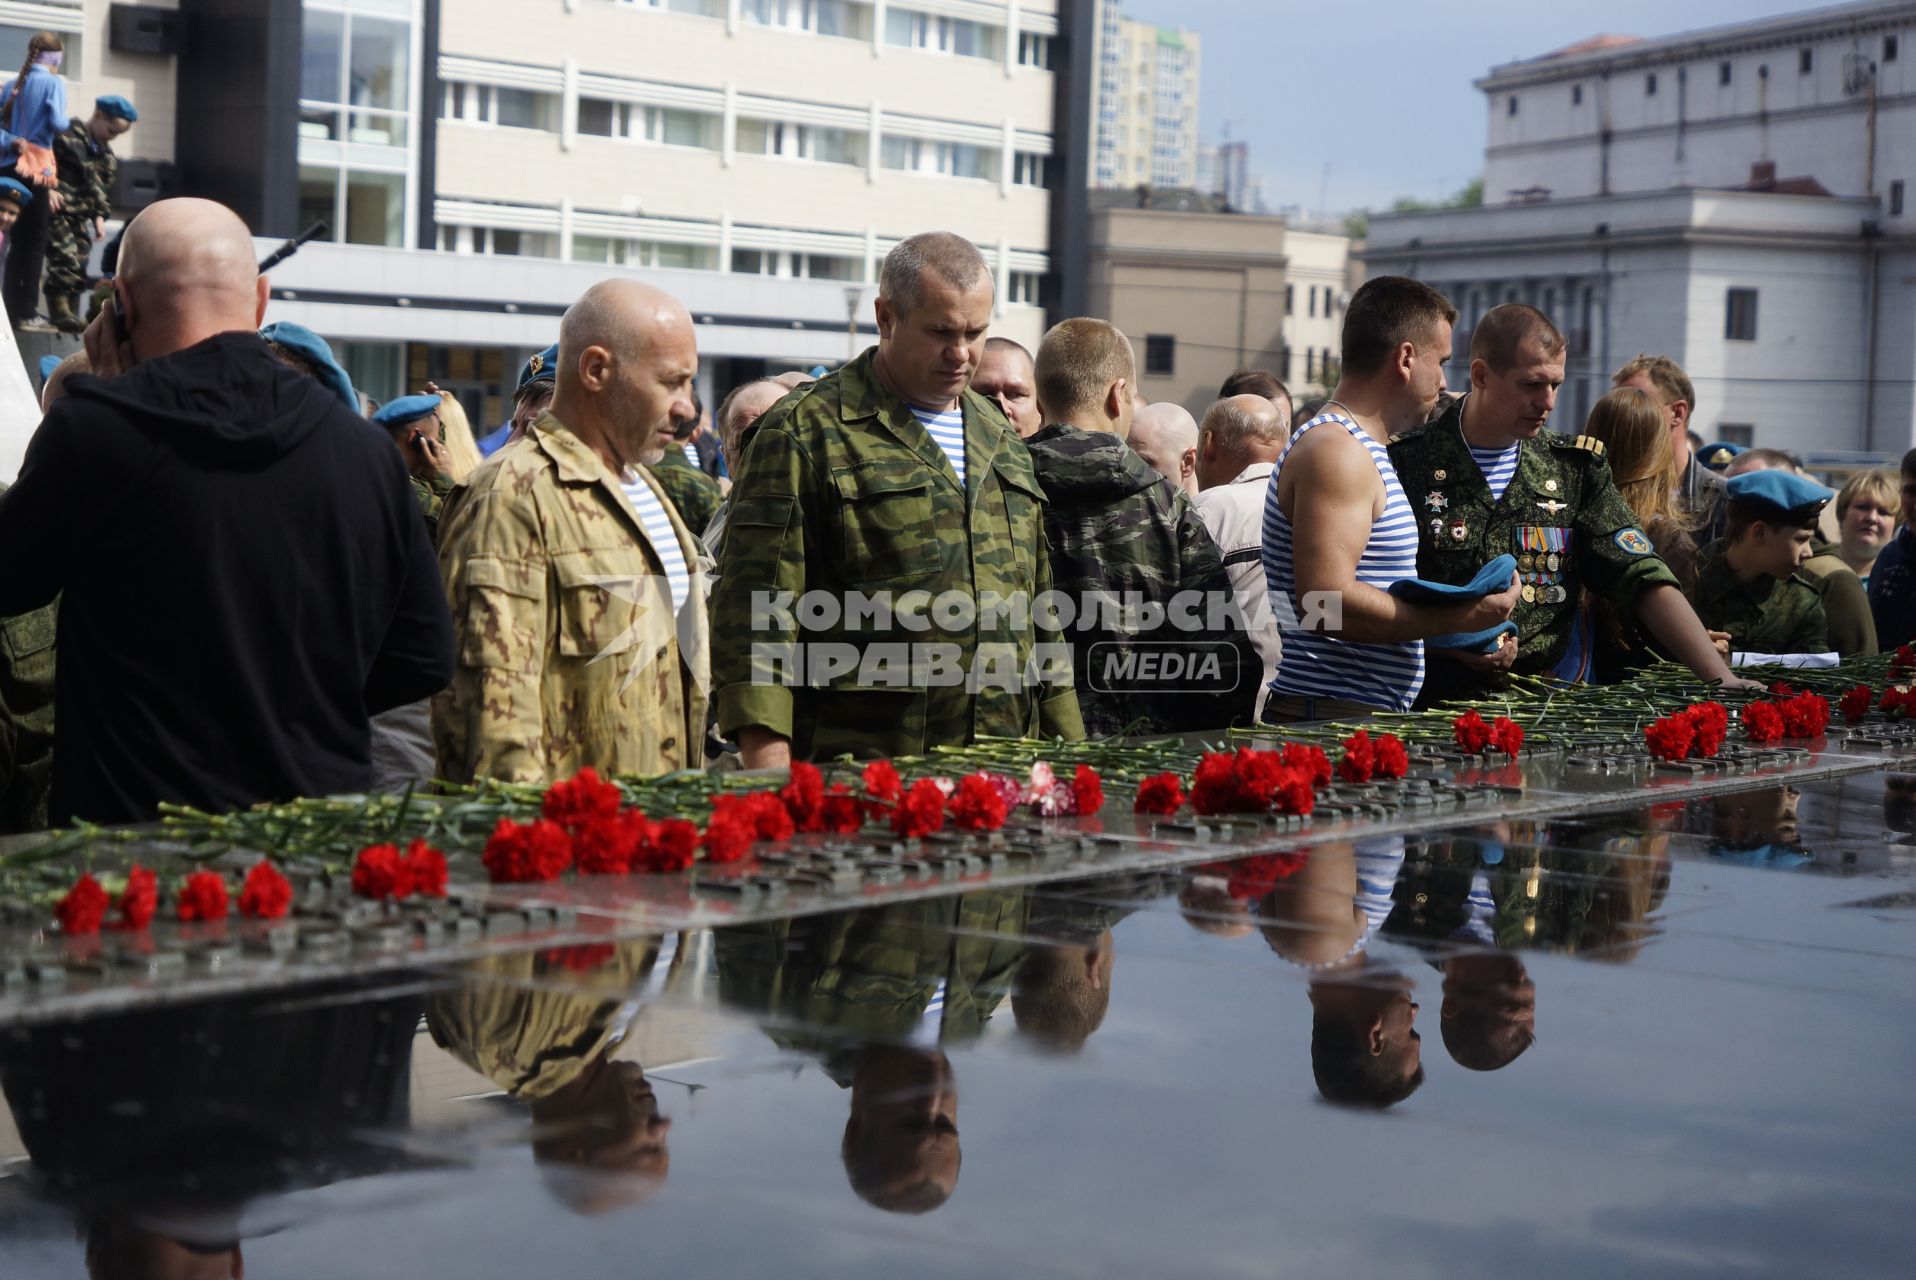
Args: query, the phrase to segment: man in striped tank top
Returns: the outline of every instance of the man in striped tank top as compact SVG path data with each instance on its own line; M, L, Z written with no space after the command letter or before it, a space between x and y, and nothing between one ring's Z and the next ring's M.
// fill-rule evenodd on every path
M1430 636L1485 630L1507 621L1518 597L1516 584L1474 602L1439 606L1411 603L1387 594L1391 582L1417 577L1418 522L1385 450L1390 435L1422 423L1437 400L1457 312L1437 290L1405 277L1380 277L1360 287L1346 311L1342 331L1343 369L1334 395L1315 418L1298 428L1278 462L1266 497L1263 552L1266 575L1282 638L1282 655L1263 718L1271 723L1358 716L1377 709L1406 710L1416 698L1424 676L1423 639Z
M441 514L440 565L458 635L453 683L433 700L433 728L439 776L459 783L484 777L547 784L590 766L603 773L647 774L702 764L709 680L702 548L640 461L668 440L672 419L689 415L698 355L692 321L677 299L633 280L607 280L588 291L562 318L554 399L519 443L489 458L448 501Z

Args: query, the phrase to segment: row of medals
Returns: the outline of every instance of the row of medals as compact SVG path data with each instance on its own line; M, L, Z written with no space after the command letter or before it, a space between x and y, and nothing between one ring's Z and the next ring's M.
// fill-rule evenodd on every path
M1520 594L1526 603L1552 605L1564 602L1567 598L1567 590L1561 583L1559 576L1562 565L1562 555L1556 552L1522 552L1517 557L1519 573L1526 576L1536 575L1538 581L1524 581Z

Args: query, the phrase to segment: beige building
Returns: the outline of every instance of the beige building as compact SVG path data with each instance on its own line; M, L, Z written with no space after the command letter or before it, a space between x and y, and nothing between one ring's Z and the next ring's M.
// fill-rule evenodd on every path
M1341 347L1341 331L1345 307L1361 276L1361 268L1354 282L1350 238L1334 232L1304 230L1288 227L1284 240L1287 262L1284 308L1284 362L1272 368L1293 389L1316 387L1327 391L1334 385Z
M1195 187L1198 167L1198 110L1201 39L1195 32L1124 18L1117 0L1103 0L1100 6L1097 56L1098 79L1093 121L1093 186L1100 188L1150 186L1163 189Z
M1088 229L1088 310L1108 319L1130 337L1138 357L1140 391L1151 401L1175 400L1200 416L1230 372L1248 365L1281 372L1284 358L1287 229L1282 218L1160 208L1094 207Z

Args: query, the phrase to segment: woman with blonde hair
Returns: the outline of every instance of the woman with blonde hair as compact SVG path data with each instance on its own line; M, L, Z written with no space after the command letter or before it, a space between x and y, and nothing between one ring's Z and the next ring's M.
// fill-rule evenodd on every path
M1895 533L1900 505L1899 478L1895 471L1880 468L1856 473L1840 489L1834 505L1840 532L1838 540L1831 548L1867 587L1870 573L1879 554Z
M483 460L467 416L460 401L450 393L439 390L441 405L437 415L441 426L441 440L447 456L446 472L454 483L462 483Z
M1649 393L1634 387L1621 387L1603 396L1591 411L1583 432L1603 443L1615 487L1632 510L1659 557L1670 567L1686 597L1695 596L1699 550L1692 536L1699 523L1678 502L1679 477L1660 405ZM1582 610L1592 628L1591 677L1597 683L1611 683L1655 659L1644 636L1613 604L1584 592Z

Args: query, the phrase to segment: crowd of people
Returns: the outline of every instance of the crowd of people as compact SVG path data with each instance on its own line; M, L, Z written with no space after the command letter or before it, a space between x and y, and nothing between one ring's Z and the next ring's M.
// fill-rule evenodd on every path
M1080 316L1053 327L1035 352L990 333L996 285L977 248L948 232L910 236L883 260L875 346L834 371L753 379L729 389L706 427L694 323L679 299L629 277L596 284L564 314L555 343L525 363L508 424L477 436L454 398L429 386L371 410L317 334L264 320L268 295L242 221L217 203L186 199L155 203L128 226L107 303L44 390L44 419L0 508L0 539L43 550L0 573L8 826L149 820L163 802L214 808L442 779L548 782L581 770L638 775L717 762L755 768L840 756L913 756L987 735L1072 738L1350 717L1490 694L1514 673L1606 682L1667 658L1705 682L1745 687L1737 657L1868 653L1916 635L1910 515L1916 468L1858 473L1833 495L1784 453L1694 441L1696 394L1680 367L1658 355L1628 361L1584 423L1552 433L1567 344L1547 315L1521 303L1493 308L1471 332L1467 371L1446 371L1457 312L1427 284L1385 276L1358 289L1344 317L1342 373L1329 399L1299 407L1273 372L1240 370L1201 416L1140 398L1133 342L1105 320Z

